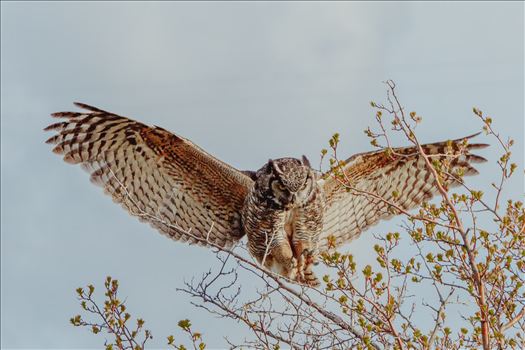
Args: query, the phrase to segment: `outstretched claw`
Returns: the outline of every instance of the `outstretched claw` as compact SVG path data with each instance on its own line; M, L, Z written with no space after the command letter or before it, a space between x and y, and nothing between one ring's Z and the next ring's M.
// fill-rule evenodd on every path
M320 281L312 270L312 266L317 262L317 258L313 249L304 249L298 257L297 276L297 282L301 283L306 285L315 287L320 285Z
M320 282L318 278L313 271L309 270L311 271L305 271L304 274L304 278L303 283L312 287L318 287L320 284Z

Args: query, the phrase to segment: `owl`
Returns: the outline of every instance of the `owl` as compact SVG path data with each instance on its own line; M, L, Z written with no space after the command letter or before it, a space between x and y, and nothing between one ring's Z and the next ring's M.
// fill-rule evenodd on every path
M265 267L292 280L314 285L318 284L317 279L310 268L315 261L318 240L322 230L325 199L319 181L319 176L313 171L307 158L303 156L301 160L293 158L284 158L271 160L255 173L251 173L251 177L254 181L241 211L241 220L244 231L248 238L248 246L251 254Z
M51 115L62 120L43 129L56 133L45 142L55 145L53 152L62 156L67 163L79 164L90 173L90 180L99 186L132 215L149 224L172 239L198 245L228 248L246 236L250 254L265 268L298 283L314 286L320 284L312 269L320 255L354 239L371 226L394 215L389 202L404 210L412 209L429 199L437 192L433 176L426 166L424 159L414 147L396 148L391 151L382 150L355 155L345 160L337 175L332 171L323 174L311 168L307 157L271 159L257 171L241 171L215 158L189 140L156 126L151 126L81 103L75 103L83 112L59 112ZM464 175L478 174L471 164L486 161L483 157L472 154L472 150L484 148L486 144L469 144L464 148L464 141L473 135L462 139L423 145L424 152L435 159L449 161L451 173L461 169ZM444 180L447 186L458 186L461 180L448 175Z

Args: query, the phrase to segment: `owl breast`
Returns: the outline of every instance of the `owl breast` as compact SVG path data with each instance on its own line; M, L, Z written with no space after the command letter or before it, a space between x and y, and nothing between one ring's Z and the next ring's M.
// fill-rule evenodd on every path
M247 235L250 252L259 262L263 261L266 255L275 250L286 255L295 256L296 246L299 242L312 249L317 247L317 242L322 229L324 206L324 199L322 192L317 183L313 182L312 187L307 195L300 197L301 201L291 206L278 206L266 191L254 185L247 197L242 212L242 223L244 231Z
M248 245L250 252L254 258L268 269L290 279L316 285L318 281L310 270L315 259L319 238L323 226L324 197L317 181L316 175L305 159L282 158L275 160L271 160L257 172L254 178L255 182L246 199L241 214L243 229L248 238Z

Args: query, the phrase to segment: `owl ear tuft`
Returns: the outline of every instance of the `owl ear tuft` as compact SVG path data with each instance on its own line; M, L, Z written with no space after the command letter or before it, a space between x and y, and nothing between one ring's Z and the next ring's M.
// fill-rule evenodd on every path
M279 167L276 162L271 159L268 162L268 164L269 168L273 170L276 174L281 175L283 174L282 170Z
M304 155L302 155L302 163L303 165L309 167L310 169L311 165L309 159Z

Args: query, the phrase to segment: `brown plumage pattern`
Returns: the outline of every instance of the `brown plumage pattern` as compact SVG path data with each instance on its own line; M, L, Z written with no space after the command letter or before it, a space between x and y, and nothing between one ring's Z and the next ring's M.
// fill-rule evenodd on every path
M49 126L44 130L57 132L46 143L55 144L53 152L62 155L65 161L72 164L79 164L91 173L91 181L103 187L104 191L133 215L148 223L173 239L204 245L207 240L221 246L229 246L243 236L239 213L253 181L239 171L213 157L186 139L175 135L159 127L153 127L80 103L75 104L88 112L58 112L52 116L64 120Z
M91 173L91 181L99 186L131 214L148 223L171 238L194 244L205 245L212 243L227 248L247 234L249 252L257 261L268 269L297 282L315 286L320 284L312 269L320 253L348 242L379 221L394 215L391 209L380 197L405 210L413 209L436 194L437 190L433 175L427 168L423 158L414 147L409 147L358 154L345 161L342 167L343 179L332 172L321 175L311 169L308 159L284 158L270 160L256 172L238 170L218 160L188 140L156 126L151 126L84 104L76 103L84 112L59 112L52 115L60 120L44 129L55 133L46 142L55 145L53 151L72 164L79 164ZM449 171L454 173L461 168L465 176L478 174L471 164L486 160L469 152L488 146L483 144L466 144L464 139L422 145L424 152L433 159L450 163ZM457 178L444 175L444 185L451 187L459 184Z
M423 158L414 147L394 148L390 154L386 150L357 154L344 161L342 178L329 173L325 174L322 185L326 198L326 207L322 232L319 244L321 251L336 247L357 237L368 228L383 219L387 219L393 216L392 211L388 209L388 204L374 197L375 195L395 204L405 210L413 209L434 196L438 191L432 174L428 169ZM446 159L451 163L449 171L453 174L461 167L465 176L478 174L477 170L473 168L472 163L486 162L484 158L470 153L470 151L487 147L487 144L468 144L466 149L462 150L462 145L465 139L470 139L478 134L455 140L422 145L423 152L430 156L431 161L435 159L442 161ZM459 185L458 178L451 176L445 176L444 182L447 186L452 187ZM343 178L349 186L345 186L340 182Z

